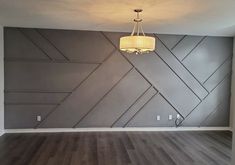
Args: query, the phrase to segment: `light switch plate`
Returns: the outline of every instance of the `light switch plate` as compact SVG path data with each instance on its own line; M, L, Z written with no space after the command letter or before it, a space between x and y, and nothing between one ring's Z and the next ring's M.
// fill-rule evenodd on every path
M41 121L41 116L39 114L37 117L37 121Z
M169 115L168 119L171 120L173 119L173 116L171 115Z
M177 114L177 119L180 119L181 118L180 114Z
M159 122L160 118L160 115L157 115L157 119Z

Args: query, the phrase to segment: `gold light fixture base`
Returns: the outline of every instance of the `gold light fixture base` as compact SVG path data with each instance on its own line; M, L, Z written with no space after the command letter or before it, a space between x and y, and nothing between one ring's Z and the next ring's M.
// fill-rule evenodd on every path
M133 9L135 10L133 11L138 13L143 11L143 9Z
M137 18L134 19L135 22L141 22L143 20L139 18L139 13L143 11L142 9L134 9L134 12L138 13L137 14Z

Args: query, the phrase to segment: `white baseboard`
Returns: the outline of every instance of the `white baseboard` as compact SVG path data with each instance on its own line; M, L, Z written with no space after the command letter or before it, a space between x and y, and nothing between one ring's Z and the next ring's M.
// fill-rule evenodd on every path
M117 132L128 131L132 132L137 131L232 131L231 127L177 127L179 128L173 127L130 127L126 128L53 128L27 129L5 129L5 133L46 133L65 132Z
M0 138L3 134L4 135L5 132L4 131L0 131Z

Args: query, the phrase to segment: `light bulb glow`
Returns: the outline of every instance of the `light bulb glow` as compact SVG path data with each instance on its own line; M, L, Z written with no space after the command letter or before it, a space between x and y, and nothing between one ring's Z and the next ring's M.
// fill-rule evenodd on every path
M145 34L144 32L141 24L142 20L139 16L139 13L142 12L142 9L136 9L134 10L137 14L137 18L134 19L135 24L132 32L129 36L125 36L120 38L120 43L119 47L121 51L124 51L128 53L135 53L137 54L148 53L155 50L155 38L150 36L145 36Z

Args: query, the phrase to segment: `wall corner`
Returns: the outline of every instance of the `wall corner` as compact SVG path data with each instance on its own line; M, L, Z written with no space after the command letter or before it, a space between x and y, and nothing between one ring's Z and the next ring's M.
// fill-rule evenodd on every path
M233 56L232 61L232 70L231 85L231 91L230 106L230 126L232 129L232 131L234 131L235 125L235 115L234 117L235 113L235 101L234 103L235 97L235 77L234 73L235 69L235 59ZM233 55L235 55L235 36L233 39Z
M4 134L4 37L3 39L4 35L4 27L0 25L0 136Z

